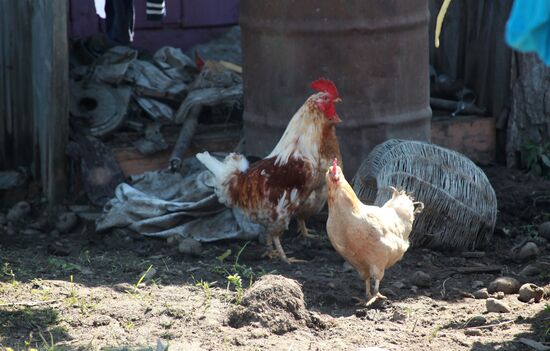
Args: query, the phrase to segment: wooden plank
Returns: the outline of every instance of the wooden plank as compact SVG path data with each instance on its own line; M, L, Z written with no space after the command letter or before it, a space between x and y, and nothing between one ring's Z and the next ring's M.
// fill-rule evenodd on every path
M36 138L40 155L34 159L39 160L41 180L44 193L48 199L50 209L63 200L66 189L66 164L65 149L68 138L68 111L69 95L68 72L68 47L67 26L68 0L30 0L32 5L32 68L32 84L33 90L32 99L34 107L34 120L36 127Z
M67 26L68 0L22 0L12 2L0 1L0 80L0 169L22 166L30 166L35 179L40 179L45 193L52 205L61 202L65 189L65 147L68 134L68 49Z
M459 152L470 158L475 162L482 165L487 165L495 162L496 148L496 134L495 119L491 117L467 116L457 116L459 117L439 118L433 118L431 125L431 139L433 143Z
M32 162L34 150L32 140L33 129L32 116L32 101L30 101L31 87L29 83L31 76L29 68L31 60L30 49L30 19L28 15L30 8L28 0L13 2L0 2L0 74L1 78L0 87L0 150L0 169L11 168L19 166L27 166Z
M134 148L122 148L113 150L114 156L125 176L136 175L144 173L144 172L157 170L166 169L168 164L171 153L171 150L167 150L151 155L144 155L140 153Z
M134 148L113 148L114 156L125 176L136 175L141 174L147 171L154 171L168 168L169 160L171 153L171 149L166 150L152 155L144 155L140 153ZM228 139L197 143L194 140L185 153L185 157L191 157L197 153L206 150L213 151L232 152L239 142L238 138Z
M50 206L60 204L66 195L67 184L66 165L66 156L65 151L68 140L69 130L69 61L67 17L68 9L68 0L45 0L50 7L51 11L52 31L52 60L53 64L50 84L51 90L55 93L52 100L51 113L48 123L49 137L47 140L48 146L48 158L49 160L47 176L45 183ZM40 30L38 27L34 30Z

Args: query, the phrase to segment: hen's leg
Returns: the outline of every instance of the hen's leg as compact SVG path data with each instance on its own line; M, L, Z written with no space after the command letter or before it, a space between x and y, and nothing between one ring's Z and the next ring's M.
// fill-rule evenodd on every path
M319 236L315 235L315 231L311 229L308 229L306 225L305 220L301 218L297 218L296 220L298 225L298 230L301 236L306 239L315 239Z
M379 292L379 287L380 283L383 278L384 274L384 269L379 269L376 267L374 267L374 288L373 295L376 297L383 298L381 299L386 299L386 297Z
M278 253L280 258L286 263L288 264L295 263L306 262L306 261L293 258L292 257L288 258L285 253L283 249L280 241L280 237L279 235L275 235L274 237L273 235L273 241L275 245L275 247Z
M382 279L384 275L384 270L373 266L371 269L371 273L374 277L374 288L372 294L373 295L370 299L367 305L371 305L372 304L378 300L383 300L387 299L386 297L379 292L379 286Z
M366 299L354 297L353 299L357 301L356 305L367 305L369 301L371 301L372 300L371 287L370 273L368 271L367 273L363 273L362 275L365 281L366 297L368 298Z

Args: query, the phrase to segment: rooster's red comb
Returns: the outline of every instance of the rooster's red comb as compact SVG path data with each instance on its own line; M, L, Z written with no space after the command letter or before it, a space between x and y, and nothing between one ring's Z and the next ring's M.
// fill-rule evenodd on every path
M334 176L336 174L337 168L336 169L337 165L337 158L334 158L332 167L331 172Z
M310 84L311 88L317 91L322 92L328 93L333 99L339 98L339 93L334 83L331 81L325 78L319 78Z

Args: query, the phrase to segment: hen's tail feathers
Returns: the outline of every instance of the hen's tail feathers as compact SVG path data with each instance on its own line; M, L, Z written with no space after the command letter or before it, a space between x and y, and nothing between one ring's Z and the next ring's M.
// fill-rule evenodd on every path
M417 214L421 213L424 209L424 203L422 202L413 202L414 209L414 213Z
M204 164L204 166L210 170L218 181L223 180L227 172L226 172L224 163L218 160L209 154L209 152L203 152L195 155L199 161Z

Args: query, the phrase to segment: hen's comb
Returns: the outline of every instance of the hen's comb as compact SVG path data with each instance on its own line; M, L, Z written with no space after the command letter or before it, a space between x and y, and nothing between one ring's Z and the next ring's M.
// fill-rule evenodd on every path
M334 158L332 167L331 172L334 176L336 174L337 168L336 170L337 164L337 158Z
M317 91L322 92L328 93L333 99L339 98L339 94L337 89L334 83L331 81L325 78L319 78L310 84L311 88Z

